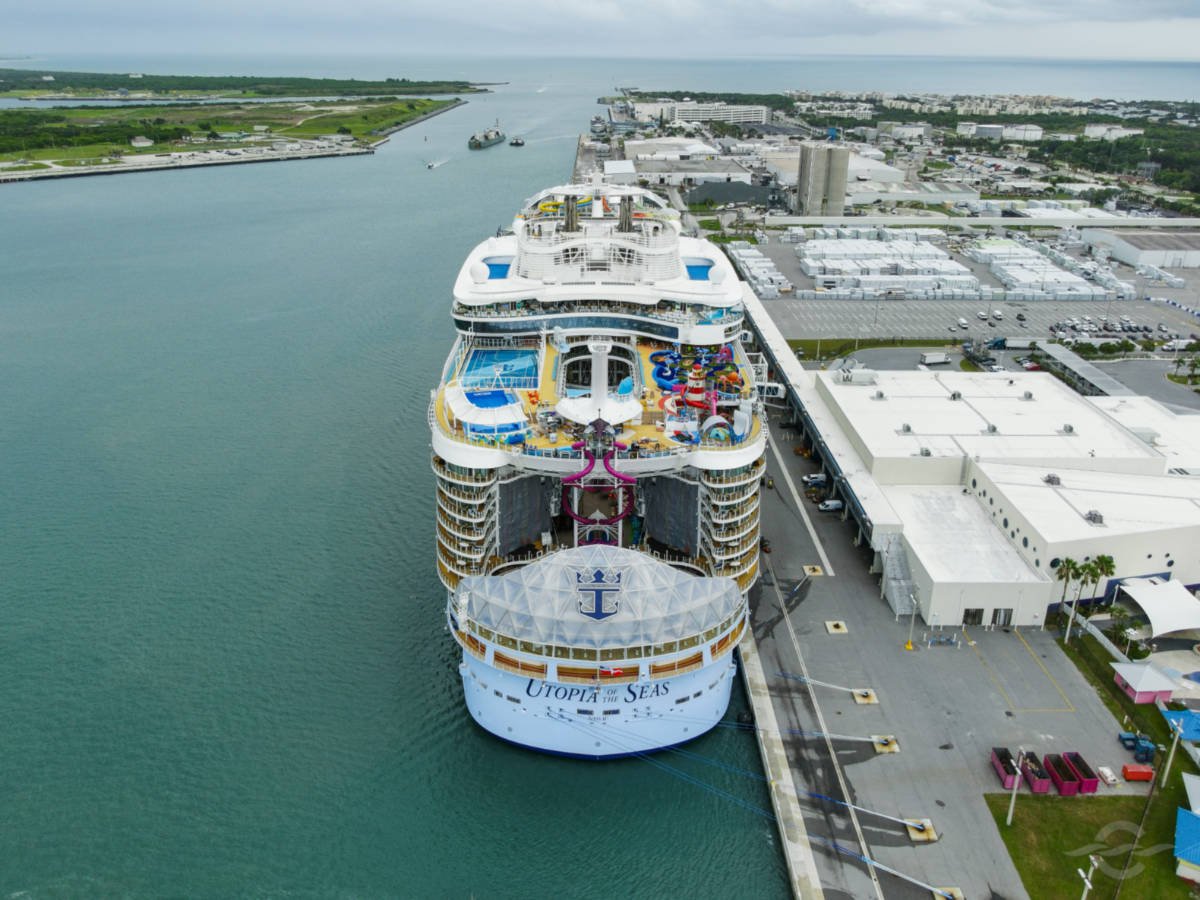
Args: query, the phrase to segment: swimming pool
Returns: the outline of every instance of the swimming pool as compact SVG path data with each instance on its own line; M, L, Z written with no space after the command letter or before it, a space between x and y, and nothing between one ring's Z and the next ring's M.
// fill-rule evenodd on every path
M538 384L538 351L534 349L502 349L485 348L472 350L462 370L460 382L464 388L504 388L535 389Z

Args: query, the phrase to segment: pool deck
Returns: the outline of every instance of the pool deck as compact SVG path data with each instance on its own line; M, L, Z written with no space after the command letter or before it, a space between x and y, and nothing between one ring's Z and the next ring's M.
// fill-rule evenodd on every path
M643 410L640 423L625 423L619 439L626 443L638 443L651 452L688 446L665 437L663 429L664 415L660 405L663 394L653 379L654 364L650 359L650 354L673 348L669 343L639 340L636 345L640 362L640 380L645 387L641 399ZM560 399L557 389L557 369L560 351L548 343L543 350L537 389L529 390L506 388L518 397L531 425L535 424L538 411L553 410ZM575 439L565 430L556 433L554 441L546 434L539 434L535 427L524 442L527 448L540 451L568 449ZM460 426L450 420L444 398L446 384L439 388L435 405L438 425L444 433L461 440L467 440ZM756 416L752 421L751 432L747 439L754 440L761 426ZM744 399L750 399L752 393L747 387L740 393ZM468 355L463 365L464 370L472 356Z

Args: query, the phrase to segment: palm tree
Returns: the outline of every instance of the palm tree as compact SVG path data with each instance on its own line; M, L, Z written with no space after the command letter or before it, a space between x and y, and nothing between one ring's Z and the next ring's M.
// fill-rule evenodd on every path
M1084 586L1100 576L1095 575L1095 563L1090 561L1075 565L1075 576L1078 580L1076 587L1075 597L1071 607L1064 643L1069 643L1071 631L1083 590Z
M1093 582L1094 588L1098 588L1099 580L1112 578L1115 574L1115 562L1112 556L1108 555L1097 555L1093 561L1093 567L1094 577Z
M1069 584L1076 577L1079 564L1074 560L1068 557L1062 559L1056 571L1055 578L1063 583L1063 591L1060 600L1060 606L1064 605Z
M1188 360L1187 364L1189 375L1189 384L1195 380L1197 369L1200 368L1200 358L1193 356Z

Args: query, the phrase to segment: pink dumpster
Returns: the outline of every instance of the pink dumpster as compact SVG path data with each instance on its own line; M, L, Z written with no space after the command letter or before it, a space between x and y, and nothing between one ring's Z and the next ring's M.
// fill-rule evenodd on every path
M1059 754L1046 754L1043 759L1044 766L1061 796L1071 796L1078 793L1080 783L1078 778Z
M1099 779L1096 774L1078 752L1068 751L1062 754L1063 760L1079 780L1079 794L1096 793L1098 789Z
M1038 794L1044 794L1049 792L1051 785L1051 780L1044 767L1036 754L1026 753L1022 763L1022 770L1026 781L1033 793Z
M1007 790L1012 789L1019 775L1017 772L1011 752L1006 748L993 748L991 754L991 763L1003 786Z

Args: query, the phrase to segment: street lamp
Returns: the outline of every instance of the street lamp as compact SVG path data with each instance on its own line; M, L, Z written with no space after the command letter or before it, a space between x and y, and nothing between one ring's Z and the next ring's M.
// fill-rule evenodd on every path
M1021 768L1023 761L1024 753L1023 748L1019 748L1019 752L1014 764L1014 781L1006 821L1006 826L1011 826L1015 808L1015 803L1021 780Z
M1170 725L1174 735L1171 747L1164 769L1164 771L1159 783L1160 785L1167 780L1182 733L1183 729L1181 720L1171 720Z
M1088 870L1085 874L1081 868L1076 871L1083 880L1084 884L1083 892L1081 896L1081 900L1087 900L1089 892L1093 886L1091 880L1095 870L1100 862L1100 858L1094 854L1088 856L1090 865Z

